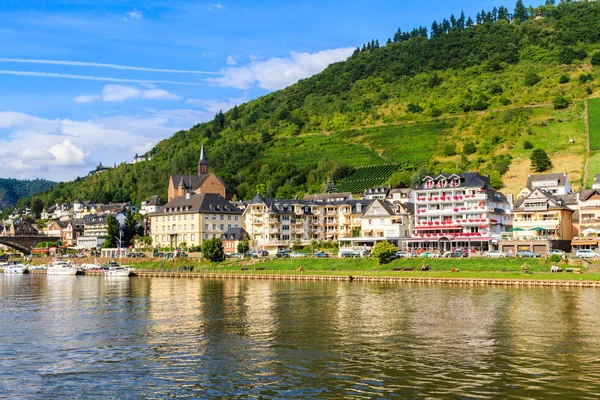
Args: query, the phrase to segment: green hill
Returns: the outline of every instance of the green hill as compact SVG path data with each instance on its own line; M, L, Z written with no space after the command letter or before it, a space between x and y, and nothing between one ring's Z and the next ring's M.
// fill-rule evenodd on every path
M50 181L40 179L30 180L4 179L0 178L0 210L6 208L12 207L17 204L18 200L21 198L27 198L33 195L47 190L50 188L54 187L55 183Z
M453 17L432 24L432 33L421 27L409 32L398 31L383 47L374 40L358 49L347 61L334 64L319 74L215 116L214 120L177 133L156 145L151 161L130 165L122 165L110 171L57 186L42 196L47 203L78 198L105 201L140 201L153 194L166 195L168 175L175 173L194 173L201 142L206 143L211 168L228 182L241 198L251 198L258 190L269 195L287 197L321 191L328 176L341 183L360 167L396 164L400 166L388 179L390 183L410 183L414 174L475 170L491 174L495 185L506 185L507 192L514 192L524 183L529 170L529 149L524 149L525 141L548 151L556 171L569 171L572 182L580 182L588 156L590 171L600 172L600 155L586 151L585 98L596 96L599 68L591 65L600 63L600 3L591 1L563 2L517 13L513 21L505 8L483 11L474 18Z

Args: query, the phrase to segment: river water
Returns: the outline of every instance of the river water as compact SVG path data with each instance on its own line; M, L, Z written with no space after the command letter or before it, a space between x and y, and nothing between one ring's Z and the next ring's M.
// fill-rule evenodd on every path
M600 291L592 289L563 289L485 288L376 284L146 278L68 277L36 275L0 276L0 397L7 398L292 398L460 398L487 399L597 398L600 391Z

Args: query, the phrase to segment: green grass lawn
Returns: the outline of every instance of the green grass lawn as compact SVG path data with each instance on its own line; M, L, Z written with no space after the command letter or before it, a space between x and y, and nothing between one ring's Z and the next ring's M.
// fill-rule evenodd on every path
M590 145L590 150L600 150L600 98L594 98L588 100L588 121L589 125Z

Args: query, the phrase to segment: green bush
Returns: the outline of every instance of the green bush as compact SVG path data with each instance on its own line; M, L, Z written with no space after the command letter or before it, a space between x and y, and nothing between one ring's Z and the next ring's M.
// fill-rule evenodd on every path
M398 249L392 244L386 241L383 241L376 244L373 249L373 257L378 259L380 264L386 264L390 262L393 258L395 254Z
M419 105L414 103L410 103L408 104L407 105L407 112L414 113L419 113L423 111L423 108Z
M600 66L600 52L596 52L592 55L591 60L592 65L596 66Z
M570 82L570 77L568 75L564 74L560 76L559 80L559 84L565 84Z
M531 142L526 140L523 144L523 148L527 150L533 149L534 146L533 145Z
M443 155L449 157L449 156L453 156L457 154L456 145L454 142L447 142L444 146L442 152Z
M525 80L524 82L526 86L533 86L540 82L541 78L532 68L525 73Z
M579 82L583 84L590 82L594 80L594 78L591 74L587 73L588 74L581 74L579 77Z
M553 262L559 262L561 261L561 257L555 253L548 258L548 261Z
M468 155L474 154L475 153L477 149L474 143L470 141L466 141L463 145L463 154Z
M557 110L564 109L568 108L570 104L570 100L562 94L558 94L553 97L552 101L554 109Z

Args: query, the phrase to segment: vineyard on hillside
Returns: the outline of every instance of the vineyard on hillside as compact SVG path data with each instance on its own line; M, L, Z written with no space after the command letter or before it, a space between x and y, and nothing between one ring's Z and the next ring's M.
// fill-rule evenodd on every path
M352 175L340 182L337 186L338 192L350 192L354 194L362 193L365 189L376 186L382 185L389 179L392 174L400 169L402 165L394 164L387 165L383 165L358 168Z

